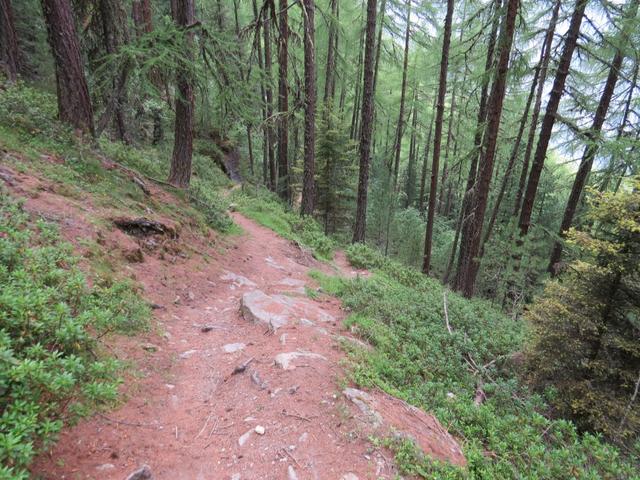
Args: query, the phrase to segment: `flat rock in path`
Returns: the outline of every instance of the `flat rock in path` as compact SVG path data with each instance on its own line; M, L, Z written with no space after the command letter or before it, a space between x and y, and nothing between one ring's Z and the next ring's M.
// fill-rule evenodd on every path
M239 287L246 286L251 287L255 287L256 285L254 282L243 276L227 271L224 276L219 277L223 280L230 282Z
M360 413L357 417L373 430L384 430L384 434L391 434L412 440L425 454L435 459L461 466L466 465L466 460L458 443L441 425L435 417L397 398L380 391L368 393L354 388L348 388L343 391L343 395L359 408Z
M235 352L243 350L246 346L246 344L242 343L231 343L229 344L225 344L222 348L222 350L226 353L235 353Z
M321 360L327 360L326 357L319 354L308 352L290 352L286 353L281 353L275 356L275 365L285 370L292 370L296 368L295 362L300 359Z
M150 467L144 464L143 466L131 473L125 480L153 480L153 476Z

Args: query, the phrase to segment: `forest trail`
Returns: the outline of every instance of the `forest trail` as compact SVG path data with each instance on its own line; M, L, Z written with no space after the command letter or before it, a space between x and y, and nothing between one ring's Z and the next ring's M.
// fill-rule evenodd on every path
M98 228L91 218L110 219L117 213L95 206L90 198L75 199L61 196L44 180L14 171L14 194L27 198L26 209L59 223L63 234L86 257L81 241L94 239L114 258L129 258L122 268L143 287L145 298L155 306L151 333L107 341L108 350L131 365L123 389L123 403L114 410L95 415L62 432L58 443L38 459L31 472L47 479L123 479L144 465L149 465L154 479L233 479L321 479L342 480L394 478L397 473L389 451L372 446L368 436L400 432L416 440L430 455L460 464L466 463L458 445L433 417L383 393L345 389L342 341L366 347L341 325L345 314L337 300L321 293L314 301L306 296L305 288L317 288L307 272L313 268L332 274L367 275L350 267L341 252L333 265L319 262L293 243L235 212L231 215L244 232L237 236L205 238L201 232L182 227L178 240L132 237L115 228ZM275 332L263 324L250 321L252 314L269 316L279 327ZM152 196L166 199L167 194L154 186ZM263 304L250 304L251 298Z

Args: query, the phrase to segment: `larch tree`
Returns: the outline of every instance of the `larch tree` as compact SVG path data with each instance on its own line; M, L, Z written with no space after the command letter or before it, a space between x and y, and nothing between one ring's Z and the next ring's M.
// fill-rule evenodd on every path
M63 121L86 133L94 134L93 109L84 70L78 39L75 28L75 22L69 0L42 0L42 7L45 20L47 26L48 38L54 59L59 118Z
M268 176L268 185L271 190L276 192L277 184L277 171L274 146L273 119L273 99L272 76L272 51L271 28L271 20L276 15L271 10L273 6L273 0L268 0L265 4L263 8L264 59L266 118L265 120L267 133L266 144L267 155L264 160L267 164Z
M363 99L361 113L361 125L359 149L359 167L356 214L352 240L353 243L364 243L366 231L367 199L369 175L371 140L373 125L373 109L374 105L373 96L374 70L375 33L376 21L376 0L367 0L365 39L363 90Z
M17 36L15 26L13 10L11 0L0 0L0 61L9 81L15 82L19 71L20 55Z
M402 141L404 133L405 113L404 115L407 84L408 63L411 28L411 11L412 5L411 0L406 0L406 7L407 15L406 22L406 26L404 42L404 47L400 103L399 110L394 149L393 180L394 191L397 186L398 180Z
M573 54L576 47L585 10L588 0L576 0L569 27L566 35L562 53L557 67L553 85L544 115L528 181L519 218L520 237L526 236L529 230L533 208L540 179L557 114L561 98L564 92L565 81L568 75Z
M303 183L301 205L301 215L312 215L315 207L315 128L316 93L315 43L315 31L314 14L315 4L314 0L303 0L302 6L303 14L304 44L304 89L305 93L304 104L304 160Z
M469 244L465 250L467 256L463 260L463 270L461 275L464 280L461 290L464 296L469 297L473 295L480 261L479 254L483 224L488 201L490 184L493 174L497 142L507 81L509 62L515 29L519 0L508 0L499 40L499 56L496 75L488 101L487 122L486 131L483 142L483 155L478 174L478 183L473 198L474 215L468 237L463 237L461 241Z
M278 181L277 188L279 196L288 204L291 200L288 152L288 112L289 108L288 93L288 40L289 34L288 17L287 0L280 0L278 50L278 63L279 69L278 92L278 111L279 115L278 122Z
M436 109L433 158L432 161L431 176L424 250L422 273L429 275L431 264L433 230L437 195L438 177L438 173L441 145L447 84L447 78L452 25L453 11L454 4L453 0L447 0L447 8L444 25L442 53L440 65L439 82Z
M573 183L565 209L559 232L561 238L571 226L583 191L593 164L601 138L601 133L620 73L624 57L624 48L630 32L630 26L638 11L638 0L631 0L626 13L623 28L615 42L615 55L610 64L608 75L597 107L591 128L586 133L587 141L581 161ZM553 275L557 273L562 255L562 245L561 241L555 241L549 261L548 271Z
M184 66L178 70L176 79L177 89L175 113L174 144L169 177L168 182L180 188L187 188L190 182L193 147L194 125L194 81L192 73ZM192 47L193 39L193 33L188 31L195 21L195 7L194 0L176 0L175 16L174 20L176 24L185 34L185 57L188 61L193 59Z

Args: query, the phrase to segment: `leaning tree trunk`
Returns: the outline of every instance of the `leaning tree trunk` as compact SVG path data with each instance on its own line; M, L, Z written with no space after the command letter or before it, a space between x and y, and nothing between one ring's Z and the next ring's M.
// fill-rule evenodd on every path
M542 122L538 141L528 181L519 220L520 237L526 236L529 230L533 208L538 186L557 113L561 97L564 91L564 86L568 75L572 57L576 46L583 17L588 0L576 0L575 6L567 33L562 54L557 68L553 86Z
M6 72L7 77L10 82L16 82L19 69L20 57L11 0L0 0L0 60Z
M517 216L520 210L522 198L528 174L529 164L538 123L539 116L548 67L551 55L551 51L561 0L557 0L553 10L550 22L546 32L536 73L539 73L539 77L535 103L528 134L527 144L525 150L521 172L513 208L513 215Z
M86 133L94 134L93 111L87 83L84 73L82 60L71 7L69 0L42 0L42 7L48 33L48 39L54 58L59 116L60 120L69 124Z
M194 101L193 82L191 71L180 69L177 75L177 89L174 137L174 145L168 182L180 188L187 188L190 182L193 144ZM184 54L187 61L193 60L193 54L191 50L193 35L185 30L194 23L195 15L194 0L176 0L175 21L178 27L184 30L187 37L186 50Z
M278 94L278 109L279 113L278 126L278 183L277 187L279 196L289 205L291 199L288 158L288 56L288 38L289 34L287 0L280 0L278 56L279 71Z
M356 214L352 243L364 243L366 230L367 195L370 158L371 138L373 126L373 96L375 33L376 19L376 0L367 0L367 10L365 40L363 89L363 98L361 114L361 126L359 150L359 173Z
M461 276L464 280L461 290L465 297L469 298L473 295L480 261L479 254L482 231L493 171L498 136L505 93L509 61L515 28L519 0L508 0L506 13L499 40L499 47L500 51L496 75L488 102L487 121L486 131L483 142L483 159L478 174L478 183L473 198L474 215L470 225L469 235L466 239L463 235L461 242L469 244L466 249L466 256L463 260L463 268Z
M609 71L608 75L595 115L591 129L587 132L587 144L569 196L559 231L559 236L564 237L566 231L570 228L581 196L598 149L602 129L615 88L624 58L623 48L629 29L623 28L616 44L616 52ZM556 275L559 270L558 266L561 260L562 252L562 245L561 241L556 241L553 247L548 268L552 276ZM632 0L625 16L625 27L635 17L638 10L638 0Z
M442 132L443 128L444 106L447 84L447 75L451 34L454 0L447 0L447 10L444 27L442 53L439 78L439 86L437 100L435 124L435 134L430 187L424 251L422 270L423 274L429 274L430 270L433 230L437 193L438 173Z
M407 12L407 21L405 35L403 64L401 90L400 105L396 133L396 137L394 149L393 181L394 193L397 187L402 139L404 132L404 115L406 92L408 64L410 36L411 14L411 0L407 0L406 4Z
M315 122L316 96L315 47L315 33L314 14L315 4L314 0L303 0L304 46L305 107L304 122L304 158L303 185L301 205L301 215L312 215L314 211L315 195Z

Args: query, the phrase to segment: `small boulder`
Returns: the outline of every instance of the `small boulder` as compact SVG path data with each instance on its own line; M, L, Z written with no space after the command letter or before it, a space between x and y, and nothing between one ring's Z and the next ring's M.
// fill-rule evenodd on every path
M153 476L150 467L144 464L143 466L131 473L125 480L153 480Z
M295 361L299 359L322 360L327 360L327 358L319 354L308 352L289 352L277 354L275 358L275 362L276 366L285 370L292 370L296 368Z

